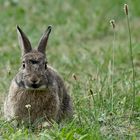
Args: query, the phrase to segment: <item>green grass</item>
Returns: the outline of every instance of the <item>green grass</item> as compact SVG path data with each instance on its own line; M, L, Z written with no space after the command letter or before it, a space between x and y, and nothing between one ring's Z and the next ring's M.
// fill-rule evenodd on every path
M131 112L133 96L132 79L132 70L129 49L129 39L127 25L123 8L124 0L112 1L108 0L104 1L100 0L70 0L66 1L62 0L52 0L48 1L44 0L32 0L28 1L22 0L1 0L0 3L0 71L0 85L1 105L8 92L9 85L11 80L17 72L20 65L20 60L21 54L18 43L16 31L16 25L18 24L29 37L33 46L36 46L42 33L50 23L53 27L53 30L49 40L47 51L48 62L55 68L57 69L64 79L69 90L69 94L72 96L74 107L74 116L72 120L67 120L59 124L54 124L54 128L38 130L32 132L23 126L17 128L10 123L5 121L1 112L0 123L0 139L14 140L27 139L33 139L50 140L54 139L59 140L63 139L68 140L94 140L131 139L135 140L140 138L140 56L140 35L139 31L140 27L139 23L140 21L139 16L140 10L138 5L140 0L133 1L129 0L126 2L129 6L133 53L134 65L136 74L135 81L135 86L136 94L134 115L130 124L129 117ZM111 63L112 55L113 31L109 24L110 19L115 19L116 25L114 52L114 61L113 84L111 79L112 73ZM73 78L72 74L76 74L77 80ZM113 95L112 92L112 84L113 86Z

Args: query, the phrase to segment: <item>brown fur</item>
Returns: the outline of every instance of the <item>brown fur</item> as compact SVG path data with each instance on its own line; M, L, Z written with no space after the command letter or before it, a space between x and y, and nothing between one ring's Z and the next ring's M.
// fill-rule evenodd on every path
M47 34L45 33L42 38L40 45L39 50L35 50L31 48L30 43L25 35L18 26L18 30L21 36L22 46L22 55L23 53L22 59L24 64L21 67L18 73L12 81L10 86L9 93L5 101L4 106L4 115L7 120L12 120L10 119L16 118L20 123L21 121L28 122L29 120L29 113L30 113L30 117L31 123L34 123L38 121L49 121L53 120L58 122L59 121L60 121L67 116L68 117L72 116L72 105L70 97L68 94L63 81L57 72L53 68L49 66L45 66L45 62L46 60L45 56L45 52L44 53L40 50L43 46L44 41L46 47L46 42L42 39L48 39L49 34L47 29ZM31 104L30 112L29 111L25 106L29 104L30 106ZM41 50L45 51L45 49L44 48Z

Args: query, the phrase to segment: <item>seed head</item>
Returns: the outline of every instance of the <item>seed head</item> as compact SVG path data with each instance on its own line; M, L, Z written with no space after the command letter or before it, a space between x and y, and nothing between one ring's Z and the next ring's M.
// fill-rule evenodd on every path
M124 4L124 11L127 16L128 14L128 5L126 4Z
M113 29L115 29L115 20L110 20L110 23Z
M91 95L93 95L93 90L91 89L89 90Z
M73 79L77 81L77 77L73 72L72 77L75 78Z

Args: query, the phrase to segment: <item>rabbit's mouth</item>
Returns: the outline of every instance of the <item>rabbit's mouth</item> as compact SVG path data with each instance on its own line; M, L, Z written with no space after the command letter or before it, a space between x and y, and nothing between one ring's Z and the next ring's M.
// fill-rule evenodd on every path
M46 89L46 86L45 85L33 84L29 85L31 86L26 86L27 89L32 90L41 90Z
M38 84L32 84L31 87L35 89L39 88L41 86Z

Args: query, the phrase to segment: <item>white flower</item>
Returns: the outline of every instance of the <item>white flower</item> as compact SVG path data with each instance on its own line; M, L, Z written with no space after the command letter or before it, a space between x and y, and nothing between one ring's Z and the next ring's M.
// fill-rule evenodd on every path
M31 106L32 105L28 104L24 106L28 109L32 108L31 107Z

